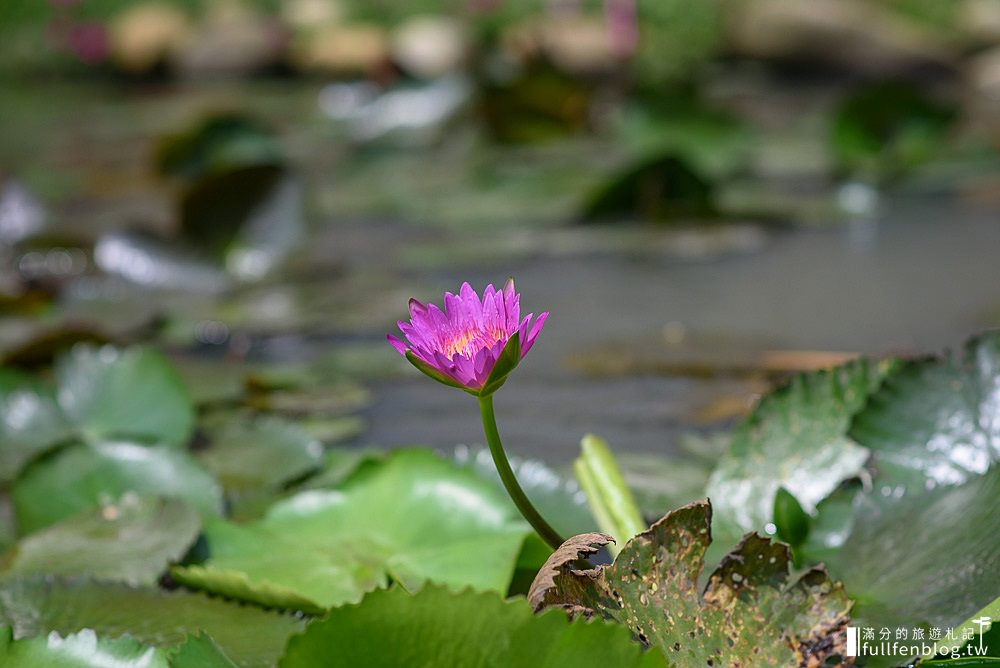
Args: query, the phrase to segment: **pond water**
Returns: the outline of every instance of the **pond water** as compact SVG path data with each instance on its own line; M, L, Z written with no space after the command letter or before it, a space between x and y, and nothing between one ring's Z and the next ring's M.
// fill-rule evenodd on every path
M723 397L752 397L761 387L723 366L705 369L711 378L653 374L657 368L690 367L683 360L742 359L764 350L840 351L878 355L927 353L958 346L969 334L1000 322L1000 278L995 257L1000 247L1000 219L997 210L941 199L896 199L883 203L876 217L831 228L794 230L769 234L757 250L698 261L615 255L545 258L512 267L528 307L552 311L543 336L496 402L512 451L562 459L574 455L579 434L598 432L623 450L671 450L679 433L703 427L699 414ZM477 438L476 407L416 378L380 386L370 437L380 443L422 442L440 445ZM502 269L488 272L444 272L442 286L469 280L478 285L502 279ZM625 365L626 377L618 377L613 358L636 353L649 355L651 372L637 372L634 360ZM600 354L613 359L602 364Z
M565 223L570 190L595 179L573 164L600 164L615 151L606 144L582 142L534 153L514 152L496 163L490 153L480 187L449 203L458 182L484 167L480 149L462 134L425 154L409 151L379 163L395 166L370 177L372 155L351 156L318 109L318 86L266 86L248 90L223 87L125 93L112 88L101 95L71 86L7 90L0 163L51 201L55 228L81 238L126 225L156 230L170 227L170 191L150 174L151 139L209 110L235 105L276 125L309 191L311 231L292 277L270 282L243 300L283 317L282 304L293 299L292 321L254 353L271 360L307 360L341 341L379 343L411 295L432 300L467 279L478 289L515 275L526 308L553 314L534 350L497 398L499 420L512 452L568 462L584 432L597 432L622 451L671 451L680 434L724 427L740 416L774 376L756 372L777 351L883 354L935 352L1000 321L1000 295L996 259L1000 244L1000 208L996 201L976 202L945 197L884 196L873 215L843 224L779 228L739 225L677 230L621 226L580 227ZM481 439L475 402L412 373L374 382L366 441L385 446L423 443L444 449ZM386 214L386 182L398 188L392 196L417 213L408 222ZM493 222L482 222L482 210L496 210ZM496 186L498 172L517 184ZM300 333L293 323L306 314Z

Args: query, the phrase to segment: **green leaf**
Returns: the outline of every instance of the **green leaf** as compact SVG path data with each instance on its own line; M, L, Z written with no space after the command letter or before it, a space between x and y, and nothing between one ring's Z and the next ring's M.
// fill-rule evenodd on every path
M323 459L323 445L295 423L278 417L270 416L257 417L240 416L230 420L210 435L211 443L209 448L198 453L199 460L219 479L226 491L243 492L262 489L274 489L321 466Z
M182 645L167 652L169 659L170 668L236 668L236 664L231 661L211 638L203 633L188 637Z
M722 538L735 539L746 531L761 531L773 518L773 501L780 486L786 488L809 513L844 480L859 475L869 455L868 451L847 437L851 416L857 412L895 366L893 362L872 363L862 359L827 371L799 374L786 386L764 397L747 420L736 429L729 452L721 461L709 480L707 492L716 513L714 531Z
M127 442L105 442L73 445L29 466L11 489L17 524L23 533L30 533L87 509L134 492L141 496L158 496L184 499L204 515L218 514L221 509L221 492L217 483L188 453L165 446L148 446Z
M125 585L101 584L86 580L65 581L51 578L33 577L10 579L0 582L0 623L13 627L15 637L39 636L54 632L64 635L91 628L101 637L115 637L127 634L142 643L167 648L183 644L189 635L203 632L211 636L222 650L239 666L247 668L266 668L275 664L289 635L304 628L304 623L293 617L187 592L165 592L151 588L133 588Z
M359 600L365 592L384 584L389 577L412 589L427 580L479 589L506 591L528 528L500 492L470 473L424 450L402 450L355 472L339 490L313 490L301 492L275 505L263 519L243 526L217 520L206 527L205 533L211 557L202 567L174 568L174 577L184 584L265 604L310 610Z
M924 494L916 494L899 500L884 496L877 490L857 503L853 530L842 548L827 557L831 572L843 580L847 589L858 602L857 614L872 625L905 626L928 624L944 628L957 626L973 611L982 608L996 596L996 574L1000 569L1000 525L996 521L996 509L1000 501L1000 468L994 468L987 475L978 477L963 485L943 488Z
M572 538L554 553L533 584L529 597L536 609L563 605L582 612L590 611L626 624L641 641L657 646L672 665L765 666L820 665L827 659L843 653L850 603L842 587L831 582L822 569L812 569L798 576L789 576L790 554L787 546L753 534L747 535L710 576L703 594L699 585L706 551L711 541L711 506L706 502L698 502L674 511L628 543L613 564L588 571L574 570L578 555L593 552L609 538L596 533Z
M134 439L182 446L187 443L194 425L193 407L180 376L163 356L151 349L138 347L119 349L113 347L75 346L69 354L59 359L56 368L59 404L68 417L89 440L97 441L112 438Z
M631 491L627 485L610 449L605 441L591 434L586 434L581 441L581 456L574 461L574 469L578 481L586 494L591 509L601 529L615 538L615 544L608 546L613 555L617 555L621 548L629 539L645 530L647 525L643 520Z
M112 639L98 638L94 631L87 629L66 636L52 635L19 639L14 639L12 629L0 626L0 664L13 667L78 668L106 668L110 666L117 668L170 668L162 651L142 644L128 637Z
M132 584L155 584L170 562L177 561L186 554L200 532L201 522L196 512L184 502L173 500L143 499L127 495L116 503L85 511L22 539L3 560L8 564L4 569L5 575L91 575L108 581L120 581Z
M805 542L810 531L810 519L794 496L781 486L776 494L774 501L774 520L777 536L782 540L790 544L793 548L797 548Z
M12 481L21 469L32 459L67 438L72 432L57 403L53 392L30 378L10 375L0 388L0 482Z
M996 418L1000 405L1000 332L992 332L973 339L967 343L962 353L939 358L907 363L898 373L888 379L880 390L856 417L850 431L852 437L873 451L873 463L877 473L876 484L882 493L900 495L944 485L958 484L985 473L992 463L1000 460L1000 420Z
M641 647L630 640L626 628L600 621L570 620L563 611L555 610L535 616L524 599L503 600L496 593L452 592L440 587L427 586L414 596L399 587L370 593L360 604L333 609L325 618L310 625L304 633L292 638L280 663L281 668L343 667L392 668L403 666L410 668L481 668L523 666L538 668L574 668L587 665L626 668L633 666L663 666L662 659L651 653L643 654Z

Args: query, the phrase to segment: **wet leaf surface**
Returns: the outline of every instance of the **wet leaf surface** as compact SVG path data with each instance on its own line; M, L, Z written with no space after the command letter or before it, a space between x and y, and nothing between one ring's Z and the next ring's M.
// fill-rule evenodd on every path
M959 484L983 474L1000 458L1000 333L992 332L970 340L962 351L939 358L909 362L896 374L888 379L880 390L854 419L850 432L850 436L872 451L877 487L897 497L942 485Z
M996 597L996 574L1000 566L1000 527L995 520L996 508L1000 501L1000 469L995 469L964 484L898 499L880 494L877 489L854 505L854 528L841 549L827 555L831 573L843 580L852 597L858 601L857 616L874 626L911 627L923 624L945 628L955 626Z
M552 610L535 616L529 605L521 598L505 601L495 593L452 592L440 587L428 586L412 596L398 587L369 594L360 604L335 608L324 619L311 624L303 634L293 637L279 665L283 668L305 668L319 665L330 666L388 668L403 665L414 668L445 666L457 668L505 668L509 666L531 666L539 668L569 668L582 665L605 665L623 668L663 666L662 658L632 642L624 628L598 620L569 620L562 611Z
M537 608L560 606L614 619L628 626L637 638L660 649L671 665L780 666L802 665L817 666L843 652L844 632L851 606L843 587L830 581L824 570L816 569L790 576L790 554L787 546L750 533L713 571L703 592L699 584L706 551L711 541L711 506L700 501L670 513L626 545L612 565L590 570L573 570L569 555L561 553L541 571L529 597ZM607 540L599 536L595 546Z
M40 577L8 579L0 583L0 623L14 628L14 638L46 635L53 631L64 635L91 628L102 638L113 638L126 634L138 641L158 647L173 647L185 642L188 635L203 632L211 636L221 649L239 666L250 668L266 668L274 665L289 635L304 628L304 622L293 617L187 592L165 592L150 588L135 588L80 579L64 580Z
M860 359L831 370L796 375L786 386L764 397L749 418L735 430L728 453L722 458L708 482L707 493L712 500L715 513L713 530L723 540L734 540L747 531L763 531L766 524L772 521L775 495L780 487L785 487L809 513L844 480L858 476L869 457L869 451L847 436L852 415L860 410L893 368L893 362L876 363Z

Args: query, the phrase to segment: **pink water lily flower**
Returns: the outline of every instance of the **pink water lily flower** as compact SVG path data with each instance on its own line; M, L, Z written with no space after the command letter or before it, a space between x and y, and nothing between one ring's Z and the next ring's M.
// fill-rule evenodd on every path
M409 303L410 322L399 321L398 325L406 341L389 334L387 340L416 367L436 380L478 396L489 395L501 386L515 366L528 353L539 334L548 315L542 312L532 325L533 314L520 318L519 296L511 278L501 291L487 285L482 300L467 282L462 284L459 294L444 293L444 311L433 304L426 305L412 298Z

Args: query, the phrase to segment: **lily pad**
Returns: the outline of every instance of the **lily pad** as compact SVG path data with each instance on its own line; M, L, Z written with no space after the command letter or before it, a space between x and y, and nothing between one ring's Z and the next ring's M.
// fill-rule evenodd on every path
M441 587L427 586L414 596L399 587L370 593L360 604L333 609L323 620L312 623L303 634L293 637L279 665L283 668L310 668L314 666L388 668L405 665L409 668L430 668L440 666L456 668L505 668L509 666L532 666L538 668L567 668L586 665L604 665L625 668L633 666L663 666L662 659L653 653L645 653L621 626L597 620L571 620L561 611L552 610L536 616L524 599L504 600L495 593L453 592Z
M186 554L200 532L201 522L196 512L185 503L177 500L142 499L127 495L118 502L81 513L33 534L19 542L4 559L6 575L89 575L105 580L139 584L155 584L170 562L178 560Z
M323 460L323 446L294 422L272 416L237 416L210 434L211 446L198 453L198 458L219 480L227 491L243 492L254 489L275 488L320 467Z
M101 638L112 638L127 634L139 642L162 648L174 647L186 641L188 635L203 632L211 636L221 649L239 666L250 668L266 668L275 664L289 636L305 627L304 622L293 617L187 592L165 592L151 588L135 588L120 584L97 583L86 579L62 580L44 577L11 578L0 583L0 624L13 627L15 639L54 633L64 635L92 628Z
M856 504L854 528L841 549L827 556L831 572L844 580L847 589L858 603L857 614L872 626L912 627L924 624L943 627L954 627L996 597L996 574L1000 569L1000 525L995 521L996 509L1000 501L1000 468L995 468L967 483L897 500L878 491Z
M876 470L876 483L881 489L898 496L942 485L959 484L985 473L1000 456L1000 332L992 332L970 340L961 353L947 355L943 358L909 362L897 373L889 379L855 418L849 435L873 452L873 464Z
M60 407L84 437L95 441L110 438L124 438L163 443L179 447L185 446L194 426L194 410L180 376L162 355L148 348L137 347L122 349L112 347L77 346L57 361L58 397Z
M627 625L640 641L658 647L671 665L768 666L817 665L842 653L851 604L841 585L830 582L824 570L816 568L794 577L788 573L791 563L789 547L754 534L747 535L710 576L703 593L698 587L706 552L711 541L711 505L703 500L672 512L625 545L613 565L583 571L572 568L579 555L592 552L611 539L598 533L571 538L551 557L534 582L528 598L538 610L556 605L581 614L609 617Z
M13 485L11 493L18 526L22 533L30 533L86 510L133 492L141 496L158 496L184 499L203 515L214 515L221 512L221 491L217 482L187 453L168 446L148 446L126 441L110 441L90 444L75 444L31 465Z
M0 387L0 444L0 481L10 481L32 459L67 438L72 431L56 401L54 393L49 389L27 377L8 373Z
M104 668L111 665L117 668L171 668L163 652L153 647L147 646L127 637L111 639L97 637L94 631L87 629L63 637L57 634L14 640L12 628L4 627L0 629L0 664L11 666L44 666L48 668Z
M473 475L425 450L400 450L388 456L384 461L360 468L339 490L306 490L276 504L263 519L243 526L221 521L208 524L205 533L211 557L203 566L174 568L173 577L184 584L267 605L310 610L359 600L366 591L384 585L389 577L411 589L428 580L453 585L506 592L522 545L529 530L500 492Z
M735 430L728 454L724 456L709 480L707 491L716 512L714 531L724 539L735 539L747 531L761 531L772 520L775 496L780 486L788 490L809 513L844 480L859 475L869 457L869 451L847 436L852 416L861 409L895 366L894 361L875 363L861 359L830 370L796 375L786 386L764 397L747 420Z

